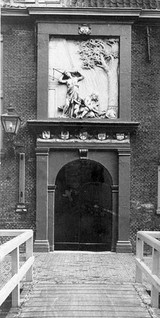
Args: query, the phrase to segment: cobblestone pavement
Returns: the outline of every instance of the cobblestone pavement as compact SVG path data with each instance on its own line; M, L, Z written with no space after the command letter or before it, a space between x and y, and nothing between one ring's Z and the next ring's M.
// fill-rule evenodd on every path
M57 252L45 253L35 253L35 260L33 268L33 284L21 284L25 286L21 295L21 308L18 310L10 311L4 315L2 309L0 312L0 317L6 318L21 317L20 314L21 309L29 297L30 293L39 282L51 282L56 285L81 284L94 284L121 283L132 284L136 290L145 306L147 307L149 313L152 318L160 317L160 310L154 311L150 305L150 298L146 292L144 287L138 284L135 284L135 258L133 254L119 253L119 254L108 252L69 252L65 252L55 251Z
M98 281L101 282L110 281L114 282L118 281L129 282L135 282L135 261L134 256L127 254L103 253L96 253L88 252L90 253L80 252L55 252L53 253L39 254L35 254L34 279L49 280L55 281L55 283L77 283L94 282Z

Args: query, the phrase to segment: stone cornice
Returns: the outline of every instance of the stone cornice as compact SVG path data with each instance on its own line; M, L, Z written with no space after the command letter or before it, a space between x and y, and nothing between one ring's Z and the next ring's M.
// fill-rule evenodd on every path
M153 18L152 19L154 18L155 19L160 19L160 10L141 10L140 18L145 19Z
M124 18L130 18L133 20L138 18L141 19L159 19L160 17L160 10L155 9L155 10L148 9L126 8L65 8L45 6L40 7L40 6L33 5L30 7L16 7L8 6L2 8L1 11L2 16L40 16L42 17L43 15L48 16L60 16L62 17L67 16L88 17L95 17L100 18L109 17L114 19L118 18L122 18L124 23Z
M28 9L27 8L23 8L9 7L4 7L6 8L1 8L1 14L2 16L13 17L27 17L27 16L29 17L30 16L28 12Z
M121 16L132 16L137 17L140 15L141 9L121 8L64 8L43 7L31 7L27 9L30 15L34 14L39 15L44 14L53 15L51 14L58 15L63 15L86 16L94 16L101 17L110 16L114 17Z
M84 120L76 119L75 120L66 118L68 119L56 118L58 119L48 120L28 120L27 122L30 127L34 130L37 131L58 128L64 129L73 128L88 128L95 129L95 128L108 130L108 131L128 133L133 132L136 130L139 124L138 122L117 120L110 120L100 119L102 120L94 119L88 119Z

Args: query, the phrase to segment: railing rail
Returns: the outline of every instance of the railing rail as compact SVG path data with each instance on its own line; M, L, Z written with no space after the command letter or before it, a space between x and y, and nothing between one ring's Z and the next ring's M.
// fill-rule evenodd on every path
M11 292L12 294L12 307L16 307L20 306L20 282L25 275L26 275L26 281L31 282L32 280L32 271L34 259L33 252L33 231L31 230L0 230L0 236L7 236L9 237L16 236L0 246L0 264L9 253L11 255L12 271L12 276L10 280L4 285L0 291L0 305L2 304L9 295ZM19 266L19 246L23 244L24 243L26 243L26 260L24 264L20 267Z
M136 282L138 283L142 283L143 275L144 274L148 279L151 284L151 305L154 307L159 308L159 304L160 282L159 272L160 260L160 241L157 239L160 239L160 232L156 231L139 231L137 234L136 256ZM151 269L145 264L144 259L144 243L145 243L151 247L152 247L152 269Z

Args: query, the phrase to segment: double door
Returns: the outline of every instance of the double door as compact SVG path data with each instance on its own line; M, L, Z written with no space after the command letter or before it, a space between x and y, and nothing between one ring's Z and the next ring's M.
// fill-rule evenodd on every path
M100 251L111 250L112 234L112 203L111 199L112 197L110 179L106 170L101 166L91 161L83 160L78 160L68 165L61 170L57 177L56 183L55 208L55 227L54 231L55 235L54 239L55 245L55 249L62 250L83 250Z

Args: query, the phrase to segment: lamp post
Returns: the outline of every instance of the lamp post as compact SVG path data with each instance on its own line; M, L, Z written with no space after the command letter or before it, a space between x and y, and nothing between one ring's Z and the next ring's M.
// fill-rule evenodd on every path
M6 113L1 115L1 119L2 125L6 133L14 134L15 135L17 134L21 124L21 120L20 116L16 113L15 109L11 106L10 105Z

